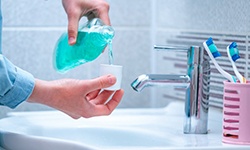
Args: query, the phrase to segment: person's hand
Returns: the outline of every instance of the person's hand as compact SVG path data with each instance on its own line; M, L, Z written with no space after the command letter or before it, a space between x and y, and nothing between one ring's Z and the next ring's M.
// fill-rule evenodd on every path
M51 81L45 81L36 79L35 87L32 94L27 101L30 102L43 104L59 110L67 114L73 118L76 119L83 117L87 118L95 116L108 115L115 109L121 100L124 93L122 89L115 92L111 91L103 90L100 89L108 87L112 85L116 82L116 78L112 75L108 75L106 76L102 76L94 79L88 80L81 80L67 79Z
M77 35L78 27L78 23L82 16L86 16L89 20L96 17L100 18L106 25L110 25L110 21L108 13L109 11L109 5L106 1L102 0L62 0L63 5L68 17L68 40L70 45L71 45L75 44Z

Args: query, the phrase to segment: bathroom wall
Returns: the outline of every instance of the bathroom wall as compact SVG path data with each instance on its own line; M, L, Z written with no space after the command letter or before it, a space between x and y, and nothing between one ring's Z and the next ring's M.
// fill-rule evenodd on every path
M153 44L167 44L169 40L184 33L202 33L204 37L220 33L220 35L230 34L237 35L239 34L248 36L250 23L250 13L248 13L250 2L247 0L236 1L232 0L205 0L201 1L185 0L125 0L107 0L110 4L110 15L112 24L116 32L113 42L114 56L114 63L124 67L122 88L126 91L124 97L118 108L137 107L164 107L172 100L171 95L166 95L166 93L175 93L174 89L158 88L146 88L140 93L133 91L129 84L140 74L149 73L171 73L182 72L182 70L175 67L173 62L164 59L165 55L176 55L171 53L157 52L153 50ZM76 68L65 74L59 74L53 69L52 62L54 45L61 33L66 31L67 23L67 18L65 13L61 4L61 0L20 0L16 1L12 0L2 0L3 28L3 34L2 43L3 53L14 63L20 67L30 72L37 78L45 80L54 80L64 78L89 79L98 76L98 68L99 64L108 62L106 52L95 61ZM45 106L37 104L30 104L25 102L13 110L1 106L0 117L4 117L7 112L14 111L48 110L52 109ZM193 39L188 44L198 44L203 40L198 41ZM82 19L80 24L84 23L87 19ZM182 57L183 53L176 57ZM179 97L182 99L183 95Z

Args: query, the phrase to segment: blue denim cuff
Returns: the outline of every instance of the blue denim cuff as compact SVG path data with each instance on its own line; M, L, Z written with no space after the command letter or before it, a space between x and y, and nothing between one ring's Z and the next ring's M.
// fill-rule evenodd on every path
M13 87L2 97L0 99L2 105L7 106L13 109L14 108L27 99L28 99L32 92L34 88L35 84L35 80L33 76L29 73L17 67L16 68L16 78Z

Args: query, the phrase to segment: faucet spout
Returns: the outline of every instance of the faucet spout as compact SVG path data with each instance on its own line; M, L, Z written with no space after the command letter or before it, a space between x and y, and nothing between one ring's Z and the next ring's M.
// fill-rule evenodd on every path
M142 91L145 87L154 86L160 87L159 86L165 87L172 86L170 87L181 88L188 88L188 87L190 84L190 79L188 75L174 75L156 74L143 74L141 75L131 83L131 87L136 91L138 92Z

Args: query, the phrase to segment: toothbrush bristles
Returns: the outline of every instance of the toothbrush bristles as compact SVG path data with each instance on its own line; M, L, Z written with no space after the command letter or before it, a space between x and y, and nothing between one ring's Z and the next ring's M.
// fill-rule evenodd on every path
M229 51L233 61L235 62L236 60L240 58L239 51L237 47L237 43L236 42L232 42L229 46Z
M216 46L213 42L213 39L210 37L206 42L207 46L209 47L210 51L212 54L214 58L220 57L221 56L220 52L219 52L217 47Z

